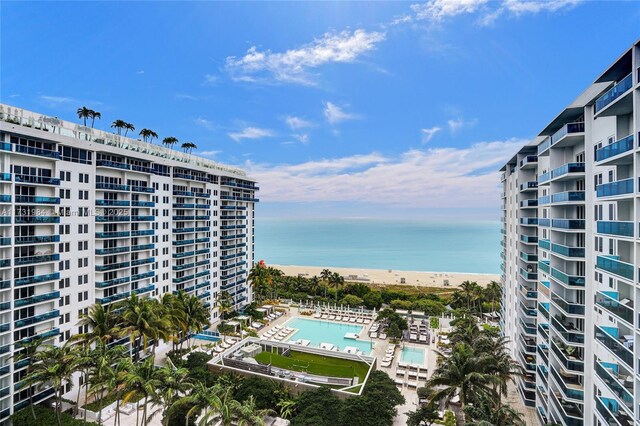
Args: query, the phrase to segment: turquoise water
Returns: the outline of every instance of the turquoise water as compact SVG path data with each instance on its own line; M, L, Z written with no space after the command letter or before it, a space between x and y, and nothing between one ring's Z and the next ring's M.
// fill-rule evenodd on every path
M372 268L417 271L487 273L500 274L500 222L438 221L403 221L360 219L319 219L315 220L267 219L255 219L255 243L256 259L263 259L268 263L287 265Z
M325 321L314 320L303 318L294 318L287 323L288 326L299 330L290 337L287 341L294 341L300 339L305 339L311 341L310 346L319 347L321 343L330 343L336 345L342 350L347 346L356 347L365 354L369 354L372 351L371 342L344 338L345 333L354 333L358 334L362 331L362 326L347 324L336 323Z
M424 365L424 356L425 352L424 349L415 348L407 347L403 347L401 355L401 361L407 363L417 365Z

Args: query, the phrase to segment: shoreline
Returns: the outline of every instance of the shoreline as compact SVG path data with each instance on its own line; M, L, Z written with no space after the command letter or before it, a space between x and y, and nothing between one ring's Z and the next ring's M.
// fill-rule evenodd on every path
M500 278L499 274L474 273L446 272L412 271L383 269L329 267L292 265L268 265L283 271L286 276L301 276L308 278L315 276L320 277L322 269L328 269L332 272L336 272L343 276L346 282L358 282L366 284L414 286L421 287L457 287L464 281L474 281L481 286L485 286L492 281L499 282Z

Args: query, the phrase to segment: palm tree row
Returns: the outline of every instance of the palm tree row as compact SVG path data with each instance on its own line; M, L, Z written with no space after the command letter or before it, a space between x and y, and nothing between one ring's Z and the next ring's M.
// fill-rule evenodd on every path
M78 118L83 119L83 124L86 128L87 123L87 119L91 119L91 129L94 125L95 119L101 119L101 113L83 106L77 109ZM135 131L135 126L132 124L120 119L112 121L111 128L116 129L118 135L126 137L129 131ZM153 140L158 138L158 134L151 129L143 128L139 133L139 134L144 142L152 142ZM178 138L170 136L163 139L162 144L170 148L179 143ZM193 149L197 149L197 145L191 142L186 142L181 145L181 147L185 153L191 153ZM124 129L124 135L121 133Z
M502 296L502 291L499 283L492 281L484 288L475 282L465 281L459 286L459 290L454 293L451 303L451 306L455 308L464 309L476 314L482 315L483 311L483 306L487 306L488 310L494 311L499 310L499 302Z
M282 271L276 268L267 266L263 260L254 265L250 271L248 277L251 286L258 302L265 299L267 296L272 297L277 297L275 282L285 274Z
M66 383L70 383L73 374L80 374L83 378L85 399L102 400L108 393L117 392L117 403L142 400L144 405L142 424L146 424L152 415L147 413L147 400L156 401L151 394L150 389L162 389L170 380L163 376L170 372L154 367L155 352L160 340L173 342L175 348L182 345L192 333L197 333L209 325L210 311L197 296L180 292L176 295L166 294L161 301L153 298L141 298L134 294L120 303L106 307L100 304L91 306L87 315L82 317L77 325L88 328L87 332L75 336L62 346L45 345L35 339L24 346L15 358L28 360L27 373L23 380L29 389L30 399L34 392L47 386L54 389L56 415L59 426L63 390ZM150 347L145 360L141 360L144 350ZM129 349L124 345L123 338L130 342ZM79 391L75 406L79 406Z
M502 402L507 390L508 384L523 374L522 368L510 357L507 347L508 340L500 336L497 330L480 328L476 317L467 313L461 313L452 323L454 329L450 335L450 354L438 352L439 358L436 369L426 385L426 393L429 397L432 406L442 403L449 405L457 398L463 409L459 414L464 424L507 424L521 426L525 424L518 412Z

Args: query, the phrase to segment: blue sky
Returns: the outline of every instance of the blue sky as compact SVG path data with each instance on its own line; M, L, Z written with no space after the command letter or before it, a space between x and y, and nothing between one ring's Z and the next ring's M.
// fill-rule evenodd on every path
M96 127L106 129L118 118L156 131L162 138L171 135L197 144L200 155L247 168L260 182L262 216L423 218L455 216L496 219L499 215L498 166L522 144L532 137L640 36L640 3L563 0L538 1L434 0L422 3L398 2L353 3L181 2L3 2L1 13L1 73L0 98L2 102L72 120L76 109L84 105L103 113Z

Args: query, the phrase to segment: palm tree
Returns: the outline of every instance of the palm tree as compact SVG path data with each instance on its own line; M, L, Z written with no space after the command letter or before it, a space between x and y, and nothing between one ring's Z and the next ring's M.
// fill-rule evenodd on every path
M154 395L152 402L164 408L163 412L162 423L163 426L168 426L169 417L168 416L168 410L179 400L181 395L183 395L194 386L193 380L189 376L189 371L185 368L177 368L168 357L165 366L161 367L158 372L161 378L160 383Z
M123 127L125 130L124 138L125 137L126 137L129 130L134 131L135 129L134 125L130 123L126 122L125 122Z
M94 122L96 118L99 119L101 119L101 113L93 110L90 110L90 114L89 115L92 121L91 122L91 128L95 127L94 126Z
M73 346L73 371L81 373L85 390L85 403L84 416L86 422L86 406L89 390L89 370L93 364L93 360L92 351L89 345L83 342ZM79 416L80 413L80 401L81 389L79 389L76 396L76 411Z
M53 388L55 397L55 409L58 426L62 426L61 413L62 396L65 383L71 383L71 379L73 372L73 353L70 345L66 344L62 346L47 345L42 346L42 350L36 352L32 355L33 363L30 373L25 376L24 380L27 386L32 386L41 387L46 384Z
M121 130L126 127L125 126L127 123L125 121L118 119L119 120L115 120L111 125L111 128L115 128L117 130L117 134L120 135L121 135Z
M297 400L293 399L287 397L282 399L277 403L277 407L280 409L279 414L281 418L287 419L292 417L295 412L297 405Z
M172 148L177 142L178 144L178 139L174 137L170 136L171 137L165 137L162 142L163 144L169 148Z
M267 409L258 409L256 406L255 399L252 394L246 401L242 402L234 401L232 404L232 411L236 419L235 424L238 426L261 426L265 425L264 418L266 416L273 413L273 410Z
M232 312L233 300L230 294L226 291L222 291L218 296L218 300L219 310L221 314L221 321L224 321L225 314Z
M196 382L196 384L192 391L189 395L182 398L182 400L191 404L192 408L187 412L185 422L186 426L188 426L190 418L199 413L204 413L202 418L200 424L206 424L206 422L222 408L222 400L220 396L224 389L218 385L211 387L207 387L201 382Z
M90 392L100 400L104 398L107 392L111 390L114 383L117 379L118 372L114 367L122 360L125 352L124 346L120 345L116 345L110 348L105 343L99 342L91 353L91 357L93 362L90 371L90 381L91 383ZM98 415L99 421L102 421L101 416L103 407L101 403Z
M491 303L492 308L495 312L496 306L496 301L502 297L502 288L499 283L495 281L491 281L485 289L485 296Z
M119 360L116 363L113 367L114 374L109 377L108 384L110 391L116 393L116 410L114 426L120 426L120 415L119 408L125 393L125 388L126 384L125 380L126 376L133 368L133 364L130 357L124 357Z
M269 279L269 271L265 264L261 261L253 266L249 273L248 278L255 294L256 294L258 301L260 301L261 292L262 293L266 287Z
M162 315L162 306L155 299L139 298L135 293L116 306L121 310L122 328L122 332L129 335L135 354L134 358L137 362L140 356L140 352L146 348L150 339L154 341L152 352L153 355L160 339L167 339L171 326L169 320Z
M139 414L140 399L143 399L143 408L142 425L146 425L147 421L147 403L150 396L154 395L156 389L161 386L162 378L158 369L154 368L154 357L149 357L140 363L134 364L131 369L124 374L123 381L123 385L126 390L124 397L123 402L127 403L133 399L138 398L136 405L136 425L138 424Z
M309 288L313 293L314 297L317 293L317 290L320 284L320 279L316 276L314 275L309 281Z
M26 375L28 378L31 373L32 368L34 361L33 355L38 351L38 349L43 342L42 338L37 337L22 344L22 351L15 353L14 357L14 361L18 362L19 361L28 360L26 371ZM33 399L33 389L31 384L27 383L28 397L32 415L35 421L36 420L36 416L34 408Z
M332 274L330 270L325 268L325 269L322 270L320 275L322 280L325 284L325 290L324 295L326 299L327 296L327 289L330 277L332 276Z
M157 133L149 129L144 128L140 131L139 135L142 136L144 142L151 142L151 140L158 137Z
M78 340L90 344L94 343L98 341L105 343L109 342L121 335L116 316L113 312L111 304L107 306L97 303L90 307L87 315L82 315L77 325L80 327L88 326L89 331L72 337L72 341Z
M83 124L86 128L86 123L87 119L91 117L91 112L93 111L89 109L85 106L82 107L77 109L77 114L80 119L83 119Z
M198 146L193 143L189 142L186 142L181 145L183 152L188 153L186 152L191 153L194 148L198 148L196 147Z
M329 284L334 286L336 290L336 302L338 299L338 293L339 289L344 283L344 277L343 277L339 274L336 272L331 275L331 276L329 280Z

